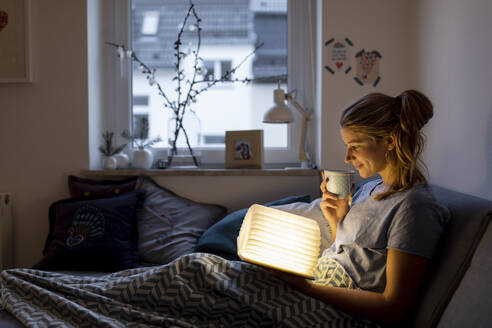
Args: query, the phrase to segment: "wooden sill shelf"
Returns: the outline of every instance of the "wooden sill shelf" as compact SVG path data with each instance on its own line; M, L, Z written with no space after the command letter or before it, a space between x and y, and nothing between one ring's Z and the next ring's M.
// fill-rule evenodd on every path
M182 169L176 169L127 169L105 170L81 170L81 174L88 177L114 177L133 176L143 174L151 176L318 176L319 172L314 169L307 169L295 168L291 169L279 168L253 169L236 169L214 168Z

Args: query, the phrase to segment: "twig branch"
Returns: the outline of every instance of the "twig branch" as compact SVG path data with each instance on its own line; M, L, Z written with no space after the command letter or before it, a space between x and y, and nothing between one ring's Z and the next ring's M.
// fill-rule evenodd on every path
M194 4L190 1L190 6L179 31L177 39L174 44L175 55L176 59L175 67L177 72L177 81L178 85L176 90L178 95L177 102L178 102L178 106L177 110L178 114L182 110L181 101L181 94L182 96L181 87L181 83L184 78L184 74L181 68L181 60L183 55L180 50L182 42L181 41L183 32L189 17L191 13L194 9Z
M150 85L155 85L157 88L159 93L166 101L168 103L163 106L170 108L175 112L175 107L173 103L169 99L164 91L161 86L160 83L155 80L155 69L152 69L143 62L138 57L133 50L128 49L125 45L121 44L122 45L111 42L107 42L105 43L116 48L121 48L123 51L125 53L129 51L131 52L131 59L139 64L142 69L142 73L147 75L148 80Z

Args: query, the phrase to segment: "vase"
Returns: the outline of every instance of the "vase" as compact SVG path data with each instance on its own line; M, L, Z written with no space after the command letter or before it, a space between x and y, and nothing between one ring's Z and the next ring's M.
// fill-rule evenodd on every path
M133 157L132 164L133 168L145 169L149 169L152 167L153 161L153 155L151 151L147 149L141 148L138 149L133 151Z
M179 122L176 116L174 116L168 120L168 167L175 168L197 168L201 163L201 152L198 148L201 142L201 121L193 112L186 112L183 117L181 130L176 133L177 129L179 129Z
M103 159L103 169L106 170L111 170L116 169L116 160L114 157L110 156Z
M129 164L129 157L124 153L119 153L113 156L113 157L116 161L116 168L121 169L127 168Z

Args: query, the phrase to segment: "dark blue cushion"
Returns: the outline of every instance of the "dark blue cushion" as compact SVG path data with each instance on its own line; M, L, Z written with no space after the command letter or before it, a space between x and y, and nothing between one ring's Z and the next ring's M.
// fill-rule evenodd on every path
M49 232L43 253L43 259L34 266L35 269L48 270L116 271L139 266L137 225L136 212L143 202L145 191L132 191L119 196L105 198L89 199L73 198L59 201L52 204L49 210Z
M237 253L237 238L244 218L249 208L245 208L231 213L205 231L199 241L196 250L198 252L205 252L215 254L228 259L235 260L239 260ZM310 203L310 195L303 195L301 196L292 196L265 204L265 206L272 206L288 204L296 202L303 202Z

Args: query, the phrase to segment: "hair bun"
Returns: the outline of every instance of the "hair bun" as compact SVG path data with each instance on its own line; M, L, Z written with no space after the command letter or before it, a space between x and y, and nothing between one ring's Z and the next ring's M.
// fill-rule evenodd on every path
M408 90L401 93L396 99L401 99L401 108L400 121L402 130L408 133L412 133L421 130L426 123L433 117L433 106L430 100L422 93L416 90Z

